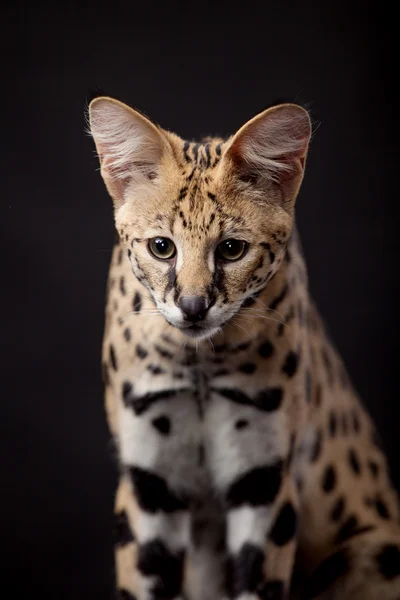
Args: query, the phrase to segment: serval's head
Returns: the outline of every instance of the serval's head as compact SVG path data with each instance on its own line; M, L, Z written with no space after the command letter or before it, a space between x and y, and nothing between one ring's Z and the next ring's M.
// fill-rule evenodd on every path
M310 119L306 110L295 104L282 104L268 109L251 119L227 140L209 139L199 143L188 142L158 126L136 111L116 100L106 97L99 97L91 102L89 109L90 128L100 160L102 177L114 203L116 227L131 263L134 275L149 291L160 312L169 323L189 336L201 339L211 336L262 291L279 267L293 226L295 201L302 180L311 131Z

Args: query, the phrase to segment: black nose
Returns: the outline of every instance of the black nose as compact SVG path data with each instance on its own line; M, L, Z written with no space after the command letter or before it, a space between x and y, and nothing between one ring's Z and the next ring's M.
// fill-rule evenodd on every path
M200 296L183 296L179 301L179 306L184 314L185 319L192 322L195 322L203 320L206 314L207 308L207 298Z

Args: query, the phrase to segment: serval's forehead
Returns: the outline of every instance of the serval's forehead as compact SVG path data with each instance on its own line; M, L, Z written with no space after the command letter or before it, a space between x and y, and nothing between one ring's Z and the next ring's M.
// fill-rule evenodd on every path
M214 139L210 138L201 142L183 141L180 147L183 171L179 173L179 186L173 200L169 217L169 222L171 229L174 233L178 230L183 236L199 240L208 236L219 236L228 228L233 235L236 230L242 230L246 223L238 207L227 206L226 195L221 187L216 185L216 168L220 161L224 151L225 141L219 138Z
M190 168L198 169L202 172L214 169L219 164L223 150L224 142L223 140L215 138L208 138L200 142L183 141L181 148L182 156L185 165Z

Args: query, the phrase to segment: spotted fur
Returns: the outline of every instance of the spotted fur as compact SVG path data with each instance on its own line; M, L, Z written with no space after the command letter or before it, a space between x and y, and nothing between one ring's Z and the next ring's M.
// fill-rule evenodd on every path
M199 143L182 140L116 100L101 96L90 104L90 126L99 156L102 176L113 200L118 237L111 260L103 349L103 374L108 422L117 446L121 475L115 503L116 584L121 600L264 600L268 599L371 600L398 600L400 596L400 539L398 499L389 478L385 456L377 440L374 424L361 404L308 292L307 275L294 218L295 202L303 176L311 131L308 113L296 105L278 105L258 115L227 140L209 138ZM156 237L171 240L176 251L167 259L155 257L148 242ZM238 260L223 259L218 248L225 240L240 240L245 250Z

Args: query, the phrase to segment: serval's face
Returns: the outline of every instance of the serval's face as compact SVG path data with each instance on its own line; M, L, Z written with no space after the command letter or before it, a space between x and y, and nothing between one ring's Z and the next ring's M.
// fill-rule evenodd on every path
M101 161L103 178L114 201L116 226L129 257L135 276L149 291L159 311L169 323L191 337L202 338L210 337L229 321L263 289L279 267L292 228L294 203L301 182L310 133L310 122L306 111L295 105L282 105L266 111L248 123L226 142L216 139L199 144L185 142L175 135L158 128L138 113L114 100L100 97L92 102L90 109L91 127Z

